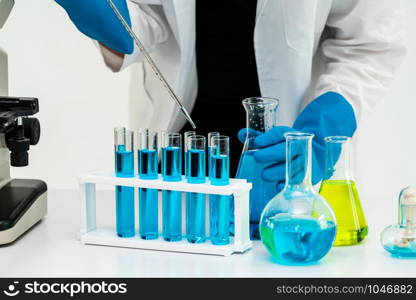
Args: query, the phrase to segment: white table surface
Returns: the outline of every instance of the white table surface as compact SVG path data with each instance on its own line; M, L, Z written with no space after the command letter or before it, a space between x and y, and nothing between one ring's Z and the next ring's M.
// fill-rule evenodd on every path
M0 247L0 277L19 277L23 276L34 277L416 277L416 260L404 259L395 259L382 249L379 243L379 233L393 217L385 215L389 213L396 215L396 212L381 212L382 207L376 207L366 215L371 229L368 238L362 245L347 247L336 247L318 264L306 266L284 266L273 263L269 255L260 242L255 242L253 249L244 254L235 254L229 257L177 253L110 247L86 245L81 244L77 238L80 225L80 203L78 191L62 190L51 190L49 194L49 209L48 216L28 233L12 245ZM109 191L98 192L101 207L98 222L112 222L113 193Z

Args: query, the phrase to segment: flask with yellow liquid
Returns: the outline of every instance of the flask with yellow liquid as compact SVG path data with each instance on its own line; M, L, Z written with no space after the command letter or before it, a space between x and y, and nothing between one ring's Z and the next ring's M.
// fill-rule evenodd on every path
M328 202L331 206L336 216L338 228L334 246L345 246L357 244L363 240L367 236L368 230L367 224L361 204L357 188L352 174L351 165L351 155L350 150L351 138L344 136L333 136L325 138L326 161L324 178L320 188L320 193Z

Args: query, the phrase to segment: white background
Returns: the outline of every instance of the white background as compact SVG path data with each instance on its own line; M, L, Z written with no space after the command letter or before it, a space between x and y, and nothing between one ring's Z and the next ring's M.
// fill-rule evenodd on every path
M59 188L70 189L77 188L76 178L79 173L96 169L113 169L113 137L112 130L114 126L127 124L127 114L132 69L114 75L105 66L98 51L90 40L79 33L69 20L63 10L53 0L42 0L30 1L16 0L15 8L8 22L0 33L0 46L9 52L10 76L10 95L39 97L41 112L37 115L41 121L43 133L40 144L30 151L30 166L23 169L13 169L14 176L39 178L48 182L50 188ZM414 68L416 61L416 35L411 34L416 22L412 16L416 15L416 1L407 0L402 2L407 15L406 24L408 32L408 55L401 68L396 81L383 103L361 123L362 137L366 140L365 147L360 148L356 159L360 169L359 182L364 205L367 210L373 205L381 205L394 209L398 192L403 186L416 183L416 152L415 121L416 103L414 97ZM373 200L375 195L388 195L389 203L373 203L364 199L371 194ZM393 212L388 219L394 219ZM135 77L133 84L137 86Z

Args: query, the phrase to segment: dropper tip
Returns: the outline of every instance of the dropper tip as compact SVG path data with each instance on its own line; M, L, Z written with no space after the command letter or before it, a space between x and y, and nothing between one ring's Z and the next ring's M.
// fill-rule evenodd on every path
M181 109L184 114L185 117L188 122L189 122L193 129L196 129L196 126L191 117L185 108L183 108Z

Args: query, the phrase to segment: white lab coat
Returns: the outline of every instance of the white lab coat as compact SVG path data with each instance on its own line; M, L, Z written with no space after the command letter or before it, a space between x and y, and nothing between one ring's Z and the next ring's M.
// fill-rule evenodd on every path
M278 120L279 124L290 126L303 107L317 96L327 91L339 92L353 105L358 121L362 116L363 112L373 107L380 101L400 62L405 53L402 36L400 1L394 0L258 0L254 38L255 51L259 82L262 96L279 98ZM153 58L167 78L184 104L189 110L193 107L197 93L197 75L195 56L195 0L129 0L128 4L133 29L143 41ZM138 99L130 113L138 127L160 130L179 130L185 121L156 78L147 64L143 64L144 72L143 87L149 97ZM121 70L133 63L143 61L137 46L133 53L122 60L101 48L107 66L116 71Z

